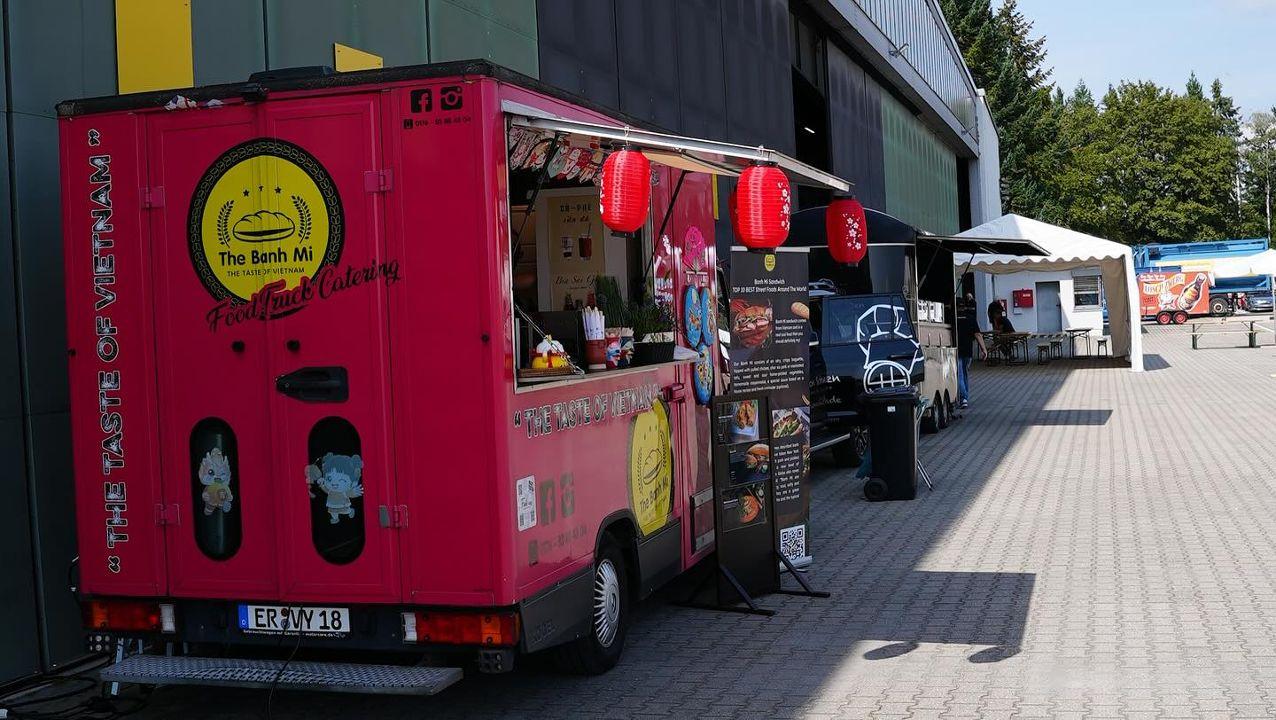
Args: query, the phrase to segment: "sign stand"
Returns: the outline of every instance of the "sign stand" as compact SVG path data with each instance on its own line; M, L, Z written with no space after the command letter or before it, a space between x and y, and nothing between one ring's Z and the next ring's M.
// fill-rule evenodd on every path
M772 593L829 598L829 593L815 591L793 564L810 561L809 530L809 346L812 335L809 322L807 257L804 250L760 254L735 247L731 253L729 322L731 330L729 389L712 407L712 447L715 545L714 569L699 582L684 604L691 607L770 616L775 611L760 607L755 598ZM781 581L781 569L791 573L802 589L785 590ZM706 592L713 592L713 601L704 601Z
M707 575L698 582L686 600L673 604L688 608L757 615L767 617L775 616L776 610L760 607L754 597L750 595L733 573L719 562L715 556L713 562L716 572L712 575ZM772 591L773 594L779 594L819 598L830 598L832 593L814 590L788 558L776 550L774 555L801 587L800 590L781 587ZM739 603L731 604L722 601L712 602L698 602L693 599L704 592L711 581L715 576L731 585L740 598Z

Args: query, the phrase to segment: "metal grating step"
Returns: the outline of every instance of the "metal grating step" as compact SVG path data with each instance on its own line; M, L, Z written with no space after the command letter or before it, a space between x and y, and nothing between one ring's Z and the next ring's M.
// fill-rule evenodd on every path
M279 674L284 661L272 660L134 655L102 670L99 677L104 681L140 684L201 685L255 688L269 688L276 680L279 689L300 689L350 693L432 695L460 680L463 674L461 668L417 667L344 663L292 662Z

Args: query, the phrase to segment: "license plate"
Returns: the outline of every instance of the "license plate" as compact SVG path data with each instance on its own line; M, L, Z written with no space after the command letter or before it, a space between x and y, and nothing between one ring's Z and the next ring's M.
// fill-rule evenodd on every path
M240 604L239 609L239 627L244 633L265 634L297 634L319 636L343 636L349 633L350 623L348 608L259 605Z

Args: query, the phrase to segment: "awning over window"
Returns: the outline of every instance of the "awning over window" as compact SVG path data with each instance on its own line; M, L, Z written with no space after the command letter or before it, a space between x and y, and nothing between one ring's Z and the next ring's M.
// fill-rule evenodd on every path
M516 102L504 101L503 110L510 115L512 126L560 134L571 144L587 144L593 140L627 145L641 150L653 162L688 171L735 177L749 165L758 162L773 163L786 172L791 180L799 184L847 192L851 186L849 182L774 150L759 146L755 147L653 132L626 126L613 126L569 120L551 116L540 110Z
M1025 256L1044 256L1050 253L1029 239L984 238L976 237L942 236L918 234L917 243L930 243L956 253Z

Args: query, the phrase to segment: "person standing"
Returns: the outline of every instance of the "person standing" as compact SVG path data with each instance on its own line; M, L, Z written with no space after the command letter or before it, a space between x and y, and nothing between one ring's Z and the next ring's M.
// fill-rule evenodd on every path
M978 346L981 359L987 359L987 350L976 320L976 309L975 300L972 294L967 293L963 302L958 304L955 327L958 361L958 381L959 409L969 408L969 372L974 356L974 345Z

